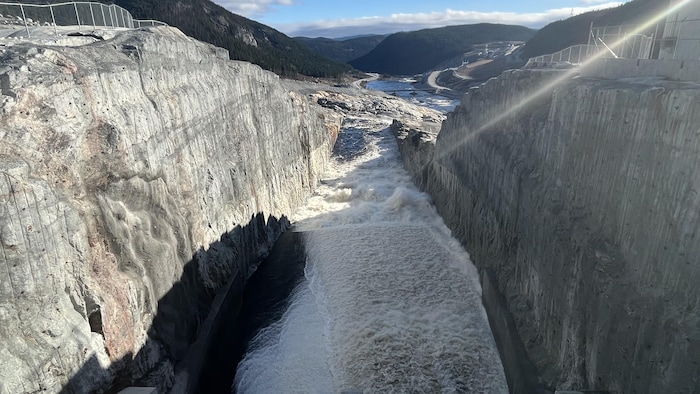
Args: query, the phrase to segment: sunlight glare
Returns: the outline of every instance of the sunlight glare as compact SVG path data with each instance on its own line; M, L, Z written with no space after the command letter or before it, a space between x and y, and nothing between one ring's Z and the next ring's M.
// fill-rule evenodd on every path
M592 56L581 63L578 67L572 68L561 74L513 105L502 113L484 124L474 131L447 147L444 151L439 153L435 158L440 159L445 157L484 132L512 115L533 101L543 96L551 91L557 86L579 74L580 70L587 67L604 56L607 51L599 51ZM639 34L673 13L678 11L693 0L683 0L674 5L669 7L664 11L641 24L629 34L608 45L611 51L616 52L626 41L630 37Z

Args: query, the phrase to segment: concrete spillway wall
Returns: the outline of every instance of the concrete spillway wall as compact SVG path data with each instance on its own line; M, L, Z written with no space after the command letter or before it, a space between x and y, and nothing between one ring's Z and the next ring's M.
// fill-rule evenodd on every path
M0 287L0 392L93 392L132 382L144 376L164 388L172 384L173 370L188 352L217 292L235 277L238 288L287 223L283 216L292 213L313 188L328 159L339 128L339 120L318 110L302 95L284 88L277 76L251 64L229 61L226 52L192 39L171 28L155 28L148 31L123 32L110 39L72 48L20 43L4 48L0 84L0 247L2 251Z
M552 87L547 83L566 71L548 70L512 70L467 93L459 107L448 117L436 139L428 133L404 129L398 133L404 161L421 187L430 192L443 218L464 243L478 267L491 270L514 318L520 337L545 386L554 389L601 390L644 393L700 391L700 319L699 310L700 248L700 94L697 84L655 79L610 80L570 77Z

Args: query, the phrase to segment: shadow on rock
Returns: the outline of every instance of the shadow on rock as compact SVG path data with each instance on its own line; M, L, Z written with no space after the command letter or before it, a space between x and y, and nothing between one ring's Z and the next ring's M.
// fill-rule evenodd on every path
M207 249L201 248L184 267L181 277L159 301L155 317L149 330L147 341L135 356L128 355L115 362L107 369L102 368L95 357L90 358L62 389L61 394L83 393L88 391L84 382L95 380L95 375L102 373L114 376L111 386L104 392L115 393L129 386L144 386L157 387L159 393L167 392L190 393L202 392L200 386L206 388L211 379L217 379L213 370L227 368L209 362L208 354L214 349L220 352L223 339L231 335L221 327L235 328L245 282L278 238L291 225L286 217L276 218L271 216L266 222L264 214L258 213L244 226L239 226L221 236L219 240L210 244ZM214 265L218 265L222 287L212 289L204 283L202 274ZM199 379L206 369L207 381ZM220 270L222 265L228 269Z

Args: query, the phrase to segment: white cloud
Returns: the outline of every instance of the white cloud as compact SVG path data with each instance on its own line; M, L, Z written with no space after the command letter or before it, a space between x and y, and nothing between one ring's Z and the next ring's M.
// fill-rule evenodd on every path
M580 0L580 3L583 4L598 4L605 3L608 1L606 0Z
M408 31L442 26L481 23L496 23L522 25L539 28L553 21L563 19L585 12L618 6L624 2L605 2L594 5L553 9L537 13L491 12L463 11L450 9L440 12L408 14L403 13L386 16L374 16L350 19L330 20L322 20L309 23L289 24L278 24L273 27L291 36L324 37L341 37L362 34L386 34L401 31ZM580 0L584 2L591 2L600 0Z
M268 12L273 5L282 5L289 6L293 4L293 0L215 0L216 3L236 14L242 15L251 18L260 16Z

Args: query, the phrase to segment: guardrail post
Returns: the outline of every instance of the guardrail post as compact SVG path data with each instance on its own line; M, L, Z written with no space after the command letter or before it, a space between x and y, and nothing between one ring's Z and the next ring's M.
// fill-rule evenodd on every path
M96 26L94 14L93 9L92 7L93 3L88 3L90 8L90 11L93 23L94 28L96 28Z
M578 62L578 63L582 63L581 58L582 46L579 46Z
M122 24L124 28L128 27L126 25L126 21L124 15L124 9L122 8L120 8L120 12L122 19Z
M27 34L28 38L30 38L30 33L29 31L27 22L26 17L23 6L24 5L20 4L20 8L22 15L23 20Z
M49 5L49 7L51 15L53 25L54 29L55 35L59 35L57 33L57 26L54 13L53 10L53 6Z
M79 14L76 3L73 3L76 15L76 17L78 25L78 30L81 31L81 26Z
M623 36L622 31L622 26L621 24L618 28L618 40L620 40L620 36L621 37Z
M652 34L651 48L650 49L648 58L650 59L654 58L655 49L657 44L658 35L659 29L659 23L657 22L655 30L655 33Z
M675 60L676 58L678 45L681 39L681 31L683 24L684 23L680 23L678 26L678 31L676 35L676 39L675 43L674 48L672 59Z
M102 4L100 4L101 11L103 19L103 26L107 28L106 21L104 10L104 5Z
M114 18L112 12L112 6L109 6L108 9L110 16L111 24L112 28L115 28Z

